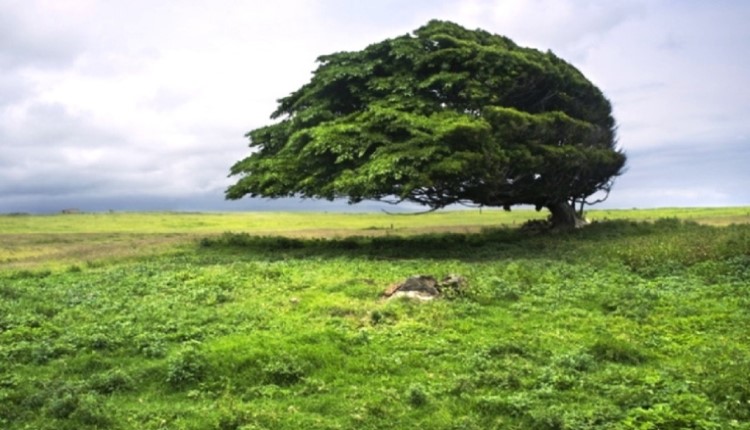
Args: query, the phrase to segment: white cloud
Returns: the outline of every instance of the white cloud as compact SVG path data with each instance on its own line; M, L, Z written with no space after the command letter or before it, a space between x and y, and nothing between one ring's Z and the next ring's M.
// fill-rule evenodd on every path
M231 180L226 178L230 164L248 154L244 132L267 123L276 101L308 81L318 55L357 48L413 30L434 17L509 36L519 44L552 50L578 67L611 98L620 127L620 140L625 149L637 153L642 149L723 141L739 145L749 137L750 89L742 84L750 73L750 59L742 55L750 33L746 24L750 7L740 3L682 3L663 1L528 0L394 1L351 2L346 0L278 0L274 2L248 2L240 0L133 1L77 0L12 0L0 4L0 140L0 211L14 210L2 194L24 195L23 202L60 192L83 199L122 195L181 196L220 195ZM663 168L636 156L632 159L633 185L664 174ZM623 189L628 190L628 179L622 178ZM696 158L683 158L683 162L694 163ZM722 187L710 185L721 194Z
M644 12L644 6L642 1L603 2L594 0L468 0L457 5L456 15L461 22L469 22L483 28L491 28L496 32L510 37L518 44L544 50L551 49L565 58L573 57L577 59L585 58L588 49L593 45L600 43L607 34L627 21L639 18Z
M132 2L60 1L56 2L26 2L24 6L11 8L17 23L15 48L29 57L18 54L13 58L19 69L17 80L29 82L29 89L6 107L1 132L5 163L12 163L16 168L0 173L0 179L20 190L24 188L19 181L35 182L42 170L55 175L58 181L77 182L76 178L93 179L114 194L138 189L141 193L188 194L210 188L219 195L228 182L225 178L230 164L245 153L243 132L266 121L274 106L274 100L304 82L317 54L312 47L317 38L304 36L313 3L308 1L284 2L264 6L242 2ZM0 100L7 100L11 84ZM40 61L45 55L57 61Z

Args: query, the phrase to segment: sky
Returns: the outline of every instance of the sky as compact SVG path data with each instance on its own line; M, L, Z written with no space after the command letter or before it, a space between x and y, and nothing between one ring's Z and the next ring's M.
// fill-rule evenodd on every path
M610 99L618 126L618 143L628 156L628 166L602 208L750 205L750 25L750 2L743 0L367 0L276 0L267 2L236 0L0 0L0 213L23 212L46 213L73 207L85 211L175 210L180 211L277 210L377 210L380 206L368 203L352 206L340 202L252 199L224 201L224 190L237 178L228 178L229 166L250 154L245 132L269 123L277 101L309 81L319 55L360 49L385 39L406 34L436 18L510 37L519 45L552 51L582 71Z

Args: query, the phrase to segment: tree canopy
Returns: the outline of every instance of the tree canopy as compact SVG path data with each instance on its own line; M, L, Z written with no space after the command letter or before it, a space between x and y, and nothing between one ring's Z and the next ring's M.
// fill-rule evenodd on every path
M412 33L373 44L360 51L320 56L311 80L296 91L278 101L278 108L272 115L274 123L248 132L252 154L232 166L231 173L240 177L226 192L227 199L238 199L244 196L321 198L330 199L345 197L352 203L368 200L418 203L435 209L458 203L505 207L522 204L549 208L557 222L570 223L571 207L600 191L609 192L613 179L621 173L627 157L616 146L615 125L609 100L573 66L551 53L518 46L508 38L481 30L469 30L450 22L432 21Z

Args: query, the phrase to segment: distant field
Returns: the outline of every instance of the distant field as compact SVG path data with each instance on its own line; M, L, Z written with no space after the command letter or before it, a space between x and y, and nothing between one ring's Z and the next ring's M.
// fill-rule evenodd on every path
M219 233L227 231L249 232L256 234L287 234L314 235L318 232L323 235L334 233L347 234L389 230L406 231L429 229L444 230L511 225L519 225L530 219L541 219L547 216L547 211L521 210L506 211L496 209L443 211L415 215L410 214L362 213L281 212L194 213L168 212L122 213L88 213L64 215L0 215L0 234L23 233ZM750 207L734 207L730 208L677 208L586 211L589 220L619 219L640 220L654 220L662 218L675 218L713 225L724 225L750 222Z
M239 232L257 235L281 235L289 237L327 237L406 235L447 232L462 233L476 233L486 228L519 226L529 220L546 218L547 212L530 210L515 210L510 212L494 209L446 211L414 215L392 215L384 213L318 213L296 212L200 213L161 212L141 213L97 213L38 215L0 215L0 267L20 268L49 267L71 264L89 264L106 259L130 258L140 255L149 255L178 247L204 236L229 232ZM750 207L728 208L676 208L641 210L594 210L586 213L590 221L618 220L651 221L663 218L674 218L712 225L722 225L750 223Z
M239 232L259 235L297 237L326 237L404 235L433 232L477 232L483 227L521 224L529 219L543 217L540 213L532 211L505 212L501 211L463 211L434 213L419 215L390 215L383 213L366 213L362 214L338 213L270 212L233 213L94 213L29 216L24 215L0 216L0 268L62 267L72 264L94 264L103 260L115 260L179 250L181 246L189 246L201 238L226 232Z
M271 213L217 214L89 214L42 216L0 216L0 428L4 430L126 430L469 429L591 430L596 429L750 429L750 221L747 208L589 212L589 218L600 221L578 231L542 235L516 228L528 219L545 215L531 211L463 211L423 215ZM464 276L466 289L447 292L431 302L382 299L382 292L391 285L415 274Z
M344 233L384 230L401 230L419 228L441 228L501 225L521 223L531 218L540 218L547 215L530 210L507 212L495 210L436 212L418 215L391 215L383 213L258 212L218 213L182 213L178 212L162 213L101 213L62 215L24 216L0 216L0 231L7 233L217 233L228 231L237 231L261 234L295 233L300 234L320 232L325 235L333 231Z
M652 221L665 218L676 218L681 220L692 221L703 224L721 226L733 224L743 224L750 223L750 207L730 207L728 208L672 208L650 209L610 210L594 210L587 212L588 218L592 220L623 219L635 221Z

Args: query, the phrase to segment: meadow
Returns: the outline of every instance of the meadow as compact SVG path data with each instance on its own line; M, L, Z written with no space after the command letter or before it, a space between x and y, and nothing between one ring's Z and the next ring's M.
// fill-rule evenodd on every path
M0 429L345 429L750 429L750 208L605 211L590 211L591 226L570 233L540 234L519 227L527 220L545 216L532 211L456 211L423 215L271 213L219 214L144 214L0 215ZM416 274L464 276L467 287L427 302L381 297L387 286Z

